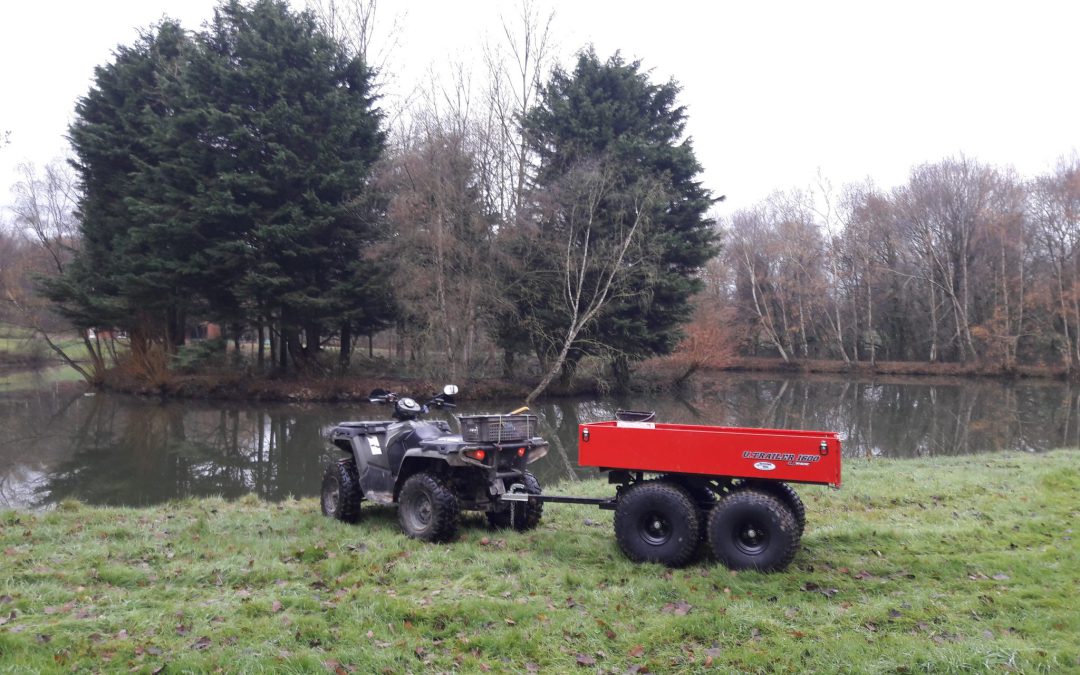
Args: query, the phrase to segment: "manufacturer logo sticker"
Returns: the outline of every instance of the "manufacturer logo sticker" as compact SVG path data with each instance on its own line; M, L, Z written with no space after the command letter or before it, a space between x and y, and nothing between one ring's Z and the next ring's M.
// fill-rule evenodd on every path
M754 468L763 471L771 471L775 469L775 464L770 462L760 461L753 464Z

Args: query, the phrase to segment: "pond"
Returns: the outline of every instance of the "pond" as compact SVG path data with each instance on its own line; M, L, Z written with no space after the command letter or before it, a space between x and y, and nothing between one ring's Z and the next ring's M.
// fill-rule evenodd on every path
M230 499L250 492L271 500L317 495L323 464L340 455L322 440L329 427L342 420L385 419L390 411L377 405L306 404L202 401L165 401L110 394L84 394L81 388L54 382L33 391L0 393L0 507L44 508L70 497L99 505L143 505L192 496L222 495ZM534 406L543 436L552 444L548 456L532 466L543 486L598 475L576 466L577 424L612 418L617 408L657 411L658 421L839 431L847 457L907 457L1015 450L1029 452L1080 445L1080 387L1063 382L974 380L908 381L858 380L829 376L724 373L698 385L696 394L682 398L670 395L548 401ZM463 402L455 414L501 412L518 406L518 401ZM452 421L450 412L434 414Z

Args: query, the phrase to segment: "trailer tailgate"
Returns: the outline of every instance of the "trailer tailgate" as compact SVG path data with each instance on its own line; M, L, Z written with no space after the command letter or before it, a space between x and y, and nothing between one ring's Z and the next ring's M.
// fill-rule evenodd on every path
M778 480L789 482L823 484L839 487L841 480L841 442L835 432L724 427L642 422L606 421L580 425L578 461L581 466L663 473L667 472Z

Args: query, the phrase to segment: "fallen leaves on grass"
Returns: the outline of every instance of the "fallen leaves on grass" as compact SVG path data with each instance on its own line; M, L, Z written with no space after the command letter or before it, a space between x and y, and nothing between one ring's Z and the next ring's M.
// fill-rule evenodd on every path
M803 591L808 592L818 592L828 598L832 597L838 593L840 589L834 588L825 588L814 582L806 582L799 588Z
M210 647L212 643L212 640L206 636L201 637L191 644L191 648L197 650L204 650Z
M660 611L678 616L686 616L694 607L684 600L681 600L675 603L666 603Z
M348 675L357 671L353 665L342 664L336 659L330 659L323 662L323 666L336 675Z
M596 659L586 654L580 653L576 655L576 661L577 665L585 667L592 666L596 665Z

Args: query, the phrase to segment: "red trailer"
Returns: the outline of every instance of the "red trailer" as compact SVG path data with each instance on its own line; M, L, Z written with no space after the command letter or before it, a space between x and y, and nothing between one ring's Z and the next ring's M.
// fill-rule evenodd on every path
M513 502L530 501L588 503L615 510L614 522L617 541L628 558L677 566L688 563L703 543L722 562L733 569L781 570L795 557L805 524L805 507L790 483L841 486L841 442L834 432L724 427L655 423L651 413L619 411L616 420L580 425L578 464L607 472L609 482L618 485L615 497L598 499L544 495L528 495L513 490L502 499Z

